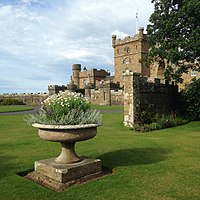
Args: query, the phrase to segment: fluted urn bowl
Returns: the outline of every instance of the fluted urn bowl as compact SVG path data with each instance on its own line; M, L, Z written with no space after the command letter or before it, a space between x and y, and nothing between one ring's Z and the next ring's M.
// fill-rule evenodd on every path
M50 125L36 124L36 123L31 126L38 128L38 133L40 137L41 138L48 141L56 142L60 142L62 147L61 153L55 160L55 162L62 164L69 164L78 162L82 160L82 158L76 154L75 149L75 143L79 141L82 141L87 140L94 137L97 133L97 127L101 125L100 124L96 124L76 125Z

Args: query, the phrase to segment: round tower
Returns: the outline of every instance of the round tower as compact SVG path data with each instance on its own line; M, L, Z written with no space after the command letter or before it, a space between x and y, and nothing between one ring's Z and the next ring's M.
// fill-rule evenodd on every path
M72 75L74 83L77 87L78 89L79 87L79 74L81 70L81 64L73 64L72 67Z

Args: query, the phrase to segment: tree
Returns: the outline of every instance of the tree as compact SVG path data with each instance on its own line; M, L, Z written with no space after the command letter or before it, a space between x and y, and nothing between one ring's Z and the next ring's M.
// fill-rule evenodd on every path
M154 3L154 12L149 19L150 23L147 27L147 32L148 40L150 48L145 60L151 63L157 62L161 64L165 63L165 80L174 80L177 82L182 82L181 76L183 73L187 73L189 69L200 71L200 5L200 0L152 0L152 3Z
M192 120L200 120L200 79L195 79L181 92L182 96L183 102L182 101L184 107L183 114L187 116Z

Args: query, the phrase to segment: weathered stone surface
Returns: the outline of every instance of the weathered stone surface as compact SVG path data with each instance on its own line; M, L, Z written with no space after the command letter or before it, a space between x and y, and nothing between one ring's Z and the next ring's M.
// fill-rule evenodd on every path
M0 94L0 100L15 99L19 100L20 101L21 101L27 105L40 105L41 103L42 102L50 95L46 93L23 93L21 94L15 93L13 94Z
M75 144L76 142L86 140L91 138L95 136L97 132L97 127L101 125L100 124L96 124L76 125L49 125L37 124L33 124L33 126L39 128L38 133L39 136L43 139L48 141L59 142L61 143L62 148L60 156L56 158L56 162L58 163L67 164L74 163L78 161L80 161L81 157L76 154L75 149Z
M112 45L114 49L114 72L115 70L114 81L116 82L120 82L120 86L124 86L123 77L123 71L127 69L131 70L134 72L140 73L144 76L150 76L150 68L149 68L141 63L140 60L143 56L144 54L148 52L149 45L148 44L146 38L146 34L143 33L144 29L140 27L139 31L140 32L132 37L128 36L123 39L117 39L115 35L112 38Z
M57 192L60 192L65 190L72 186L83 184L92 180L98 179L103 177L104 176L108 175L112 173L112 170L105 168L103 168L101 172L99 172L91 174L81 177L80 178L68 181L69 182L62 183L52 179L40 173L35 171L29 172L29 173L25 175L25 177L39 184Z
M42 139L50 141L65 142L74 142L86 140L91 138L95 136L97 132L97 127L101 125L97 124L93 124L81 125L64 125L66 126L60 125L47 125L37 124L33 124L33 126L39 128L38 133L38 134Z
M124 125L129 127L133 127L134 124L137 123L140 112L145 111L150 111L155 114L158 113L162 114L169 113L175 109L176 101L177 100L178 88L176 85L162 84L157 79L155 83L151 83L147 81L147 78L143 77L138 73L134 73L127 69L124 73L123 75L124 79Z
M119 89L119 85L118 83L114 83L110 81L101 81L101 83L99 83L99 88L98 90L94 89L86 88L85 90L85 94L87 98L92 104L103 105L123 105L123 90L121 89Z
M106 77L110 75L109 72L106 71L102 69L101 70L93 69L87 70L86 68L82 70L81 69L81 65L79 64L73 64L72 69L72 74L74 82L74 83L79 89L83 89L85 86L86 81L87 83L88 76L89 74L91 83L92 85L93 83L94 87L98 86L98 85L100 81L105 79Z
M102 164L100 159L97 159L83 158L83 160L77 163L71 164L59 164L55 162L55 158L49 158L51 159L47 159L38 161L35 162L35 172L39 173L43 175L60 183L64 183L72 180L80 178L85 176L94 174L99 173L102 171Z

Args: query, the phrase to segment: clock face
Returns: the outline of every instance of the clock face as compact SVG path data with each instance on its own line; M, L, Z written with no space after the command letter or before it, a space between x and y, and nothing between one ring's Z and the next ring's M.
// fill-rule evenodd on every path
M126 46L124 49L124 52L127 54L131 53L130 52L130 48Z

